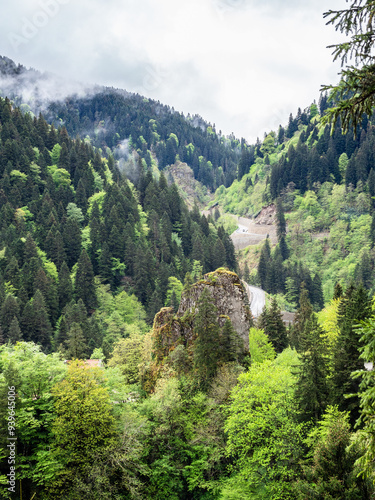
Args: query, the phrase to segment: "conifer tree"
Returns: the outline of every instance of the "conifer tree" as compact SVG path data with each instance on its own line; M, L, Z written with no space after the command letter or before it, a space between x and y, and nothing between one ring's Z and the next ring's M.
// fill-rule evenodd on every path
M321 280L319 275L316 273L313 280L312 297L312 303L316 310L321 310L324 306L324 300L322 286Z
M359 416L359 402L357 394L360 380L352 378L352 373L363 368L363 360L359 357L361 348L360 335L355 327L361 321L365 320L371 316L371 299L361 283L357 288L352 285L347 290L345 294L341 299L339 306L338 320L339 332L334 348L333 357L333 366L334 370L332 380L332 400L334 404L337 404L342 411L351 411L351 424L355 423Z
M247 283L249 283L250 279L250 275L249 268L247 262L246 262L244 267L243 280Z
M12 321L9 328L8 335L8 341L9 341L13 344L22 340L22 334L17 317L15 316Z
M353 445L353 437L348 419L349 415L345 412L340 412L337 407L330 406L326 411L322 419L310 432L307 441L312 444L311 458L303 468L296 485L296 499L301 500L309 499L352 500L356 499L369 500L373 497L373 486L371 481L361 476L356 461L360 458L361 452L357 444Z
M343 290L341 285L340 283L336 283L335 285L333 297L334 300L341 298L343 294Z
M285 281L286 298L293 308L297 306L296 305L298 300L298 289L294 279L292 277L288 277Z
M85 359L88 355L88 348L83 331L81 327L77 322L73 322L67 334L67 339L65 343L67 348L66 353L67 358L72 359Z
M114 257L120 259L123 257L124 247L123 241L120 233L115 223L112 227L111 231L108 238L108 244L112 257Z
M71 280L70 275L69 269L65 261L64 261L61 266L58 277L58 296L60 311L72 300L73 296L73 285Z
M66 223L64 227L63 236L65 251L67 256L67 263L70 269L76 263L80 255L81 251L81 243L82 237L81 230L79 224L75 218L69 218Z
M370 289L372 282L372 269L370 257L366 249L362 254L361 260L358 263L355 270L355 278L357 282L361 281L366 289Z
M309 421L313 420L315 424L321 417L328 403L328 393L327 380L328 370L324 356L325 352L325 347L322 340L323 331L318 324L316 316L313 312L311 316L306 322L300 340L299 357L302 363L298 368L297 376L298 376L295 395L301 412L300 418L304 421Z
M75 281L75 294L77 301L81 298L88 311L94 310L97 306L97 301L93 269L90 259L85 249L83 249L80 257L78 263L76 276Z
M269 240L269 238L266 238L265 243L262 248L259 262L257 271L259 280L262 288L266 289L267 273L268 268L270 263L271 255L271 250Z
M331 97L335 105L327 110L324 122L331 122L334 126L340 118L343 131L347 132L351 124L355 132L363 119L363 115L371 116L374 103L374 86L375 76L373 60L374 37L372 24L374 13L374 7L371 1L361 2L352 1L347 9L342 9L338 11L330 10L323 15L328 18L327 24L333 24L336 29L345 34L348 38L332 46L333 50L334 60L341 59L343 65L347 66L342 70L340 82L336 85L327 85L322 88L331 91ZM348 59L354 59L356 64L348 65Z
M191 287L194 283L194 281L190 272L187 272L185 276L184 283L184 291L185 293L189 292L189 291Z
M247 147L243 147L241 154L241 157L238 165L238 169L237 176L238 180L241 180L243 176L249 172L251 166L254 161L254 155L252 151L250 151Z
M54 350L65 353L65 343L67 339L67 335L69 328L66 319L64 315L62 315L57 324L56 330L53 341L54 349Z
M306 288L303 282L301 286L300 297L300 304L299 308L296 313L293 325L290 331L290 345L294 348L300 353L301 345L301 339L304 333L307 323L310 319L313 312L313 309L310 302L308 290Z
M279 243L281 239L281 238L286 236L286 224L284 210L281 198L276 199L276 214L277 236Z
M227 232L224 231L223 237L221 238L225 248L225 261L229 269L235 272L237 272L237 259L236 261L235 251L232 239L230 237Z
M47 308L50 320L54 324L57 319L58 313L58 300L57 289L56 285L46 274L43 268L41 266L37 272L34 280L34 284L33 288L34 294L38 288L43 295Z
M56 264L58 270L61 266L64 261L66 261L66 255L64 247L64 241L60 231L57 230L55 234L53 239L52 244L50 251L50 257L52 261Z
M0 323L2 327L3 331L4 338L7 339L8 337L8 333L9 329L14 317L19 317L20 312L20 308L18 300L12 294L8 294L5 299L1 306L0 313Z
M282 352L288 345L287 333L285 325L283 321L281 311L277 303L276 298L272 298L271 306L269 310L265 307L262 312L259 318L258 323L258 328L263 330L266 335L267 335L275 350L278 353Z
M100 253L99 262L99 269L100 275L104 282L105 283L109 283L113 288L114 282L114 278L112 268L113 263L112 256L110 251L109 246L105 240L102 246Z
M372 218L370 230L370 234L371 248L373 248L375 244L375 211L373 211L372 216Z
M198 381L203 389L207 389L217 370L217 363L221 356L220 347L220 339L219 335L220 329L217 318L217 309L212 302L212 298L207 290L203 290L197 305L198 310L194 322L194 333L197 337L194 344L194 356L193 354L194 368L196 369Z
M38 289L30 300L26 305L23 312L21 320L21 329L25 340L34 342L42 346L45 351L50 350L52 329L49 319L47 309L43 295Z
M284 260L288 259L289 255L289 249L286 242L285 237L283 234L279 240L279 242L278 246L282 259Z
M17 289L19 288L20 278L18 261L15 256L12 256L8 264L5 269L5 280L11 282L13 286Z
M220 337L221 339L221 360L224 362L238 362L243 352L243 342L234 328L230 319L227 319L224 324L222 328Z
M34 289L34 283L36 275L38 271L41 266L41 262L39 257L33 257L29 260L25 260L25 261L21 269L20 276L20 284L25 290L29 298L33 295Z
M163 302L161 298L160 290L158 286L156 286L156 287L152 293L147 307L148 317L149 322L152 323L155 316L163 306Z

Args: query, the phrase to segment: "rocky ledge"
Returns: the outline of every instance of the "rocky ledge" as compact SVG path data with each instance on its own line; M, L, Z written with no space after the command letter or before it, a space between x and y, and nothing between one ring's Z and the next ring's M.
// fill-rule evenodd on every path
M207 289L212 297L213 304L217 307L219 322L222 326L229 317L234 328L244 342L244 348L248 349L248 341L249 330L252 324L252 318L249 306L247 294L237 274L221 268L214 272L206 274L202 279L183 292L181 302L176 315L171 308L163 308L155 317L153 329L153 350L155 358L160 361L179 344L189 347L194 339L193 326L199 300L203 291Z

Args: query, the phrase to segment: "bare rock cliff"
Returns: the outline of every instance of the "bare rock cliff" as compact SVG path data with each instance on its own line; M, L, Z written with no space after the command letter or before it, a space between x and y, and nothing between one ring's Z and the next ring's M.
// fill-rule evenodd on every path
M218 311L219 322L222 326L229 317L233 326L244 342L244 348L248 350L248 340L249 330L252 324L252 318L248 302L247 294L237 274L224 269L219 269L214 272L205 275L203 279L199 281L183 293L178 312L174 314L172 308L163 308L155 317L153 329L153 349L156 360L161 361L172 350L181 343L187 347L194 341L193 325L198 303L203 290L207 289L212 296L212 300Z

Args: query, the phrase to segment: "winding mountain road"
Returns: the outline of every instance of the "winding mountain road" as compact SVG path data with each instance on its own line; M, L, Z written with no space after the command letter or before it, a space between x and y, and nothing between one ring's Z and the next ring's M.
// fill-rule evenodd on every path
M265 225L256 225L253 220L242 217L238 217L237 220L238 227L231 237L236 249L244 248L249 245L257 244L269 235L272 243L277 242L275 226ZM249 299L250 309L254 318L258 318L261 314L266 303L266 297L265 292L263 289L250 285L243 281ZM294 322L294 313L286 312L282 312L283 322L288 325Z
M276 243L277 241L275 225L258 224L252 219L244 217L237 217L236 216L237 228L232 234L231 237L236 250L240 250L245 248L250 245L256 245L262 242L268 235L272 243Z
M252 313L254 318L259 317L264 307L266 302L266 298L264 290L257 287L251 286L245 283L246 289L249 297L250 307Z

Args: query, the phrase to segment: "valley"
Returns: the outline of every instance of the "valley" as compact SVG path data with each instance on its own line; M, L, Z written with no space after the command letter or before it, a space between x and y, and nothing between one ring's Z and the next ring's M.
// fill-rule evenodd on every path
M61 90L54 98L55 77L24 67L0 55L0 401L0 499L10 500L12 491L24 499L59 500L196 500L240 500L373 499L375 482L374 383L372 371L363 368L375 363L374 333L375 247L375 117L371 106L357 111L353 127L344 115L333 127L329 119L342 95L322 93L319 100L289 116L290 121L253 143L222 132L198 115L186 115L151 98L111 87L80 85L67 95ZM7 444L10 431L16 433L17 456L8 454ZM11 458L13 491L6 490Z

